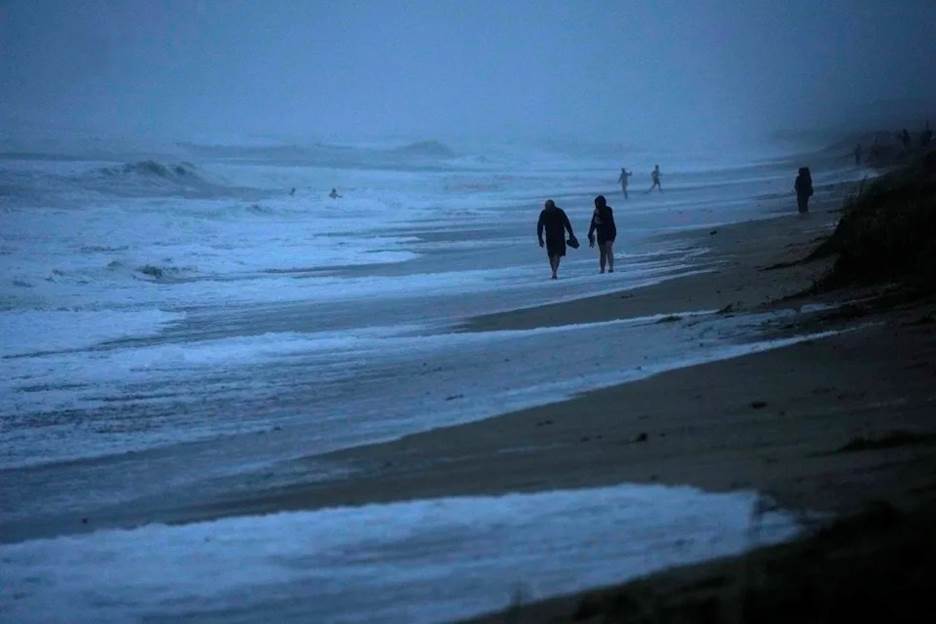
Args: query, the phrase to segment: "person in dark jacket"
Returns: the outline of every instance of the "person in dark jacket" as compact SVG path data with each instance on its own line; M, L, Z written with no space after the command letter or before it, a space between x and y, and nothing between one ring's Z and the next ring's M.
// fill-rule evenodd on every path
M576 240L571 225L565 212L560 208L556 206L553 200L549 199L545 201L544 208L540 214L537 227L537 234L540 248L546 248L552 273L552 279L557 279L557 274L561 259L566 253L566 243L565 232L568 231L570 240Z
M809 199L813 194L813 189L810 171L808 167L800 167L794 186L797 196L798 207L799 213L804 214L808 212L808 205Z
M605 273L606 263L610 272L614 271L613 243L616 237L616 228L612 208L606 204L606 199L602 194L594 199L595 208L592 217L588 235L590 247L594 247L596 235L599 248L599 264L601 273Z

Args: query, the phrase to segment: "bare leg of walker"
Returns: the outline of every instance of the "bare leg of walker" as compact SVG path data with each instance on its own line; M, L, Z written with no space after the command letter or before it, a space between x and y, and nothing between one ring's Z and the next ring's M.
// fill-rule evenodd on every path
M600 273L605 273L606 261L606 249L604 244L599 244L599 259Z
M614 264L613 245L613 241L607 241L604 246L607 263L609 272L614 272Z
M552 279L557 279L557 274L560 262L560 256L550 256L549 261L550 261L550 265L552 272Z

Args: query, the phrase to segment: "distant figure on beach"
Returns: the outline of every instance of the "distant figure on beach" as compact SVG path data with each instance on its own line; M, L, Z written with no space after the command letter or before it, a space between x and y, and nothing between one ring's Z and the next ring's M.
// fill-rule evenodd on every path
M596 233L599 250L599 261L600 273L604 274L607 263L609 273L614 271L613 243L616 237L616 229L612 208L606 204L606 198L602 195L598 195L594 201L595 207L588 233L589 247L594 247Z
M549 199L545 202L544 207L539 216L537 228L537 234L540 248L546 248L552 274L551 278L556 280L561 258L566 254L566 243L565 232L568 231L570 243L577 247L578 245L569 220L565 212L560 208L556 206L553 200Z
M295 194L296 188L294 187L292 187L289 194L291 195L289 196L294 196Z
M872 145L870 149L870 156L872 164L879 161L881 154L881 147L877 135L875 135Z
M928 120L924 130L920 136L920 141L921 147L927 147L932 140L933 132L930 128Z
M650 188L647 192L648 193L652 192L656 187L662 193L662 188L660 179L661 175L660 169L657 163L651 173L652 184Z
M854 153L855 165L857 166L861 164L862 158L862 146L860 143L855 146Z
M332 199L340 198L343 196L339 194L335 188L332 188L330 194L329 192L329 197Z
M813 194L813 189L810 171L808 167L801 167L795 181L794 188L797 194L798 210L800 214L804 214L808 212L808 205L809 199Z
M905 127L899 134L899 137L905 151L910 149L911 145L911 138L909 133Z
M626 168L621 168L621 173L619 177L618 181L621 185L622 192L625 199L628 199L628 177L632 176L632 172L627 171Z

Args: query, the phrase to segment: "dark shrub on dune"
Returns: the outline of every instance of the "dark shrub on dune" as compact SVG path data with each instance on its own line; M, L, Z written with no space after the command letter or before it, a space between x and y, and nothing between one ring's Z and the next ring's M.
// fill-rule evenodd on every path
M827 288L887 281L894 281L931 290L936 286L936 151L932 151L905 167L883 176L846 204L844 214L832 236L812 254L813 258L837 254L837 259L831 272L819 286Z

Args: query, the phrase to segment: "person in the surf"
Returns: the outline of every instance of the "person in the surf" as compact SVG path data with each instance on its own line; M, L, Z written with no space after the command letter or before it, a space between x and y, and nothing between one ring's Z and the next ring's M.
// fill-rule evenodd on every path
M539 216L537 228L537 234L540 248L546 248L553 279L557 279L561 258L566 254L566 243L565 232L568 232L570 243L577 247L577 242L573 232L571 224L565 212L560 208L556 206L553 200L549 199L545 201L544 207Z
M622 192L625 199L628 199L628 178L632 176L632 172L628 172L626 168L621 168L621 173L618 180L621 186Z
M607 205L606 198L602 195L598 195L594 201L595 207L588 233L589 246L594 248L596 237L599 249L599 261L600 273L605 273L606 264L609 273L614 271L613 243L616 237L616 229L612 208Z
M794 188L797 196L798 210L800 214L804 214L808 212L808 205L809 199L813 194L813 189L810 171L808 167L800 167L798 175L795 181Z
M292 187L289 194L290 196L294 196L296 191L296 188L294 187Z
M662 193L661 178L661 174L660 169L657 163L651 173L652 184L650 188L647 192L652 192L656 188Z
M339 194L335 188L332 188L330 194L329 192L329 197L332 199L340 198L343 196Z

